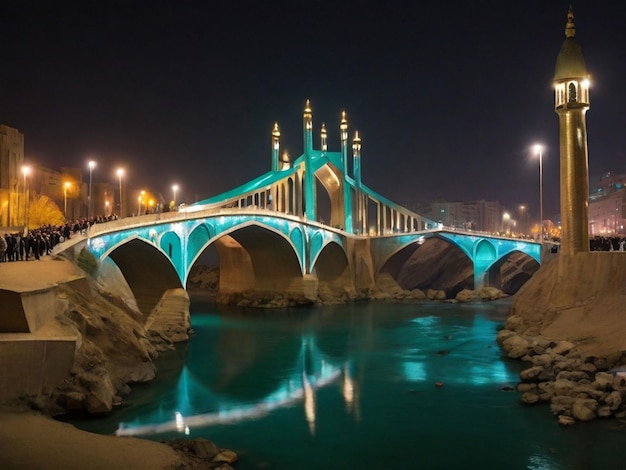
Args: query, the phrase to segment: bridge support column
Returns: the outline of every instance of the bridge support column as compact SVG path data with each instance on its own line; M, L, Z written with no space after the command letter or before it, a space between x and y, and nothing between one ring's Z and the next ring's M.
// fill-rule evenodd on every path
M488 270L488 266L481 263L475 262L474 265L474 289L477 290L482 288L488 285L489 281L488 277L489 275Z

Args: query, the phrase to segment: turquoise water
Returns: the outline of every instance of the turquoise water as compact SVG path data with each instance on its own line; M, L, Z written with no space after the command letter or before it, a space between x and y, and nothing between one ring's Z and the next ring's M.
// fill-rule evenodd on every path
M192 306L192 321L195 334L188 344L158 359L159 378L151 384L134 386L126 406L106 418L72 422L79 427L106 434L131 435L155 440L202 436L239 453L241 469L626 469L626 430L620 420L602 421L561 428L547 406L527 407L520 403L518 392L505 390L516 385L521 363L503 358L494 338L503 322L510 303L500 301L470 305L442 303L395 304L372 302L317 309L274 311L224 309L198 304Z

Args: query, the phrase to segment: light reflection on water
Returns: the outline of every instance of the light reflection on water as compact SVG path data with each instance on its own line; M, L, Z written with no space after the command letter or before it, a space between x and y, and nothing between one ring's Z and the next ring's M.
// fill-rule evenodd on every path
M102 420L74 423L92 431L133 435L158 440L184 436L208 438L239 453L240 468L303 469L401 468L434 469L478 468L565 469L625 468L624 433L619 422L598 422L561 429L546 406L530 408L520 405L518 393L502 391L516 384L521 363L504 360L494 338L510 304L503 302L468 305L439 303L393 304L371 302L329 308L291 311L217 310L209 306L193 305L192 318L195 335L187 346L159 359L157 382L134 389L127 407Z

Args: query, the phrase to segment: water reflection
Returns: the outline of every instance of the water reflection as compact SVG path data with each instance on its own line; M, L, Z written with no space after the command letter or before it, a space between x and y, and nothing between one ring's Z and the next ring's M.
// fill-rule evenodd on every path
M499 384L514 380L501 361L494 360L495 351L489 351L485 345L493 343L494 331L493 322L470 311L459 325L459 317L449 318L444 315L419 315L419 310L409 309L391 317L374 315L365 304L360 311L343 308L331 313L278 316L258 320L238 311L217 315L195 315L194 328L202 331L190 343L187 353L193 360L187 361L176 381L175 391L169 402L160 401L157 408L149 412L143 412L140 420L119 423L116 435L147 435L174 432L189 434L194 428L235 423L244 420L258 420L281 408L301 406L310 434L315 436L317 415L317 393L322 388L335 383L341 392L347 413L358 422L361 416L359 396L363 380L362 372L356 380L353 373L355 359L361 372L366 364L376 364L380 345L386 344L385 333L390 335L390 341L401 342L394 346L398 359L383 367L397 367L400 380L409 383L427 382L440 385L445 376L445 386ZM436 355L450 357L438 361Z
M348 394L346 400L350 408L354 405L354 385L350 376L350 363L338 364L324 356L316 345L314 335L301 336L301 346L290 370L291 374L278 383L275 389L262 399L252 403L238 400L223 395L223 387L217 387L217 392L200 383L193 377L188 368L184 367L177 385L177 408L174 412L171 420L161 420L144 424L134 423L120 423L116 435L123 436L158 434L175 431L190 434L190 428L209 426L219 424L230 424L247 419L258 419L279 408L293 406L299 402L303 403L306 418L311 434L315 434L316 408L316 390L336 382L343 376L344 389ZM212 412L192 415L194 408L190 391L193 390L203 397L205 403L214 408ZM285 367L281 360L280 368ZM234 342L235 347L241 343ZM229 377L232 371L228 368Z

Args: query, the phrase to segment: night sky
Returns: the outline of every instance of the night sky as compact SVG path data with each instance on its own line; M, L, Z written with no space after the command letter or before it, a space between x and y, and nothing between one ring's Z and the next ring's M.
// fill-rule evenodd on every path
M9 1L0 3L0 123L19 129L25 136L25 160L59 170L61 166L85 166L90 157L98 161L93 180L116 182L115 168L125 166L129 185L170 196L172 183L180 184L179 200L202 199L235 187L271 169L271 132L274 122L280 123L282 147L294 158L302 153L302 113L306 99L312 102L315 147L319 147L319 128L325 122L330 150L339 150L340 111L347 111L351 139L356 129L362 137L362 175L364 184L392 200L410 207L432 200L498 200L507 207L526 201L538 213L539 165L530 148L537 142L544 144L544 214L549 218L558 212L558 118L554 111L552 81L556 57L563 42L568 7L573 4L577 39L583 50L592 82L588 127L590 187L604 171L626 172L626 0L566 0L308 1L108 1L77 2Z

